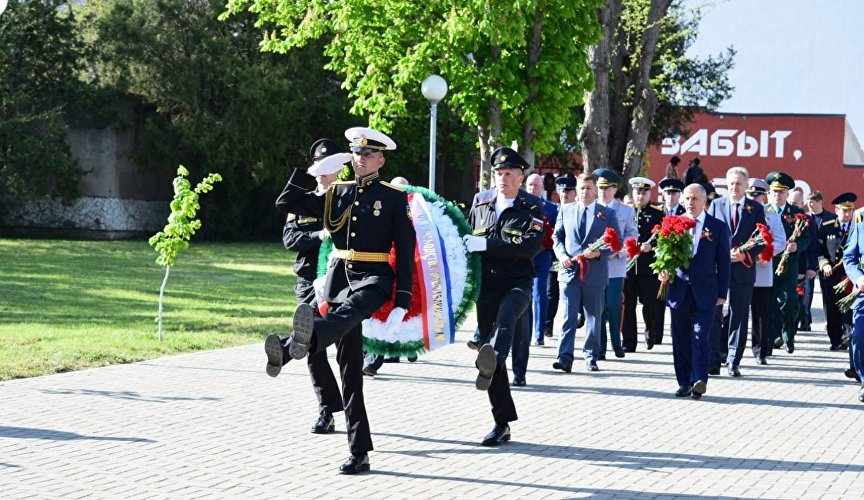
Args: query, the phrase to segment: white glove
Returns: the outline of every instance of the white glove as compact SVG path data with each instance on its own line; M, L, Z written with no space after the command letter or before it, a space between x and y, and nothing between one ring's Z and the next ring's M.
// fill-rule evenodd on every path
M322 242L327 240L328 238L329 240L330 235L329 231L326 229L322 228L319 232L318 236L319 238Z
M388 317L385 324L385 334L392 334L396 332L401 324L404 318L407 313L406 309L399 307L394 307Z
M486 251L487 247L487 239L479 236L469 235L463 236L463 241L466 247L469 252L481 252Z

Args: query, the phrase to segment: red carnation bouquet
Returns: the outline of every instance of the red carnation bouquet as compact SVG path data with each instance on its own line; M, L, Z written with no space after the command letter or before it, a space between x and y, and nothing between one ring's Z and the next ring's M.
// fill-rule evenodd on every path
M580 281L584 281L584 273L589 266L587 257L584 256L591 252L608 249L614 253L620 251L622 247L620 238L614 228L607 227L602 236L588 246L576 259L580 265Z
M638 257L642 252L641 245L635 237L631 237L624 241L624 248L627 254L627 259L626 270L628 271L632 269L636 262ZM646 244L653 245L660 230L661 225L655 225L652 231L652 236L644 243Z
M849 312L857 299L861 292L856 288L854 283L847 277L844 277L838 284L833 287L834 292L837 294L843 294L845 295L836 302L841 313ZM842 261L838 264L842 265Z
M803 214L797 214L794 216L795 222L793 233L787 242L795 242L801 235L808 228L810 224L809 218ZM791 253L788 244L782 255L774 275L782 276L786 269L787 262Z
M763 263L767 263L771 261L774 253L773 236L769 228L765 224L757 223L756 228L748 240L736 248L740 252L742 265L748 268L753 266L753 261L748 252L757 246L764 245L764 249L758 254L758 260Z
M690 232L696 225L696 220L685 216L668 215L664 217L657 233L657 243L654 249L656 258L654 262L649 265L656 275L665 271L668 277L662 280L657 299L665 300L669 282L674 281L676 269L685 269L689 268L694 239Z

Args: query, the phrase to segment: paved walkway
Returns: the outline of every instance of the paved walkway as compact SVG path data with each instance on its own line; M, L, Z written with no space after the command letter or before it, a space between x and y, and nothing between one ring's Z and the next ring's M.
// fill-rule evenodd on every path
M348 456L343 420L339 419L336 434L321 436L309 434L317 410L304 363L292 362L277 380L266 377L261 345L161 358L151 361L0 383L0 498L526 498L660 498L683 497L766 498L864 498L864 439L860 432L864 406L856 402L856 386L842 376L848 354L829 351L823 323L814 324L819 333L801 333L794 355L778 354L762 367L745 357L741 379L712 378L703 401L677 399L669 344L601 363L601 372L553 373L554 347L532 348L527 387L513 391L521 419L513 425L513 442L495 450L476 445L492 425L486 394L474 389L473 355L462 342L423 356L417 363L386 364L374 380L367 379L366 395L376 449L371 455L373 474L353 477L339 476L336 468Z

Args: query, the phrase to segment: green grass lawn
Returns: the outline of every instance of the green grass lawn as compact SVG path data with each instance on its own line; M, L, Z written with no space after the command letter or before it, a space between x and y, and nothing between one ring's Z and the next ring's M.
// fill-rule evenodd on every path
M294 253L286 251L279 243L216 244L193 242L172 267L165 294L163 327L166 339L159 343L156 320L159 290L165 269L155 264L156 254L145 241L122 241L106 242L18 239L0 239L0 380L35 376L92 367L150 359L167 354L256 343L269 331L285 332L294 306Z

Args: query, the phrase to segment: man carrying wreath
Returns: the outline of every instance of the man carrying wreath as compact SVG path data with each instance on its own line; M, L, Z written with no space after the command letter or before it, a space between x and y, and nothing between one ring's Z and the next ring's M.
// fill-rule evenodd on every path
M671 310L671 333L673 344L673 358L676 376L679 387L674 396L700 399L707 389L710 332L714 322L716 306L725 304L729 284L730 264L730 240L726 224L704 212L708 194L699 184L691 184L685 188L682 196L687 217L695 221L695 227L691 229L693 237L689 265L675 270L673 277L670 271L660 271L660 279L669 281L667 303ZM659 254L663 244L658 244L658 262L664 257Z
M559 212L553 236L555 253L562 267L558 277L561 290L561 299L564 310L564 317L557 361L553 365L554 369L570 372L572 368L577 318L580 306L584 307L586 318L586 337L583 349L587 371L599 371L597 361L601 346L601 323L604 306L605 290L609 282L608 256L613 252L608 248L594 250L592 244L603 238L609 227L613 230L617 239L620 232L615 211L597 203L597 179L594 175L582 173L577 178L577 203L562 206Z

